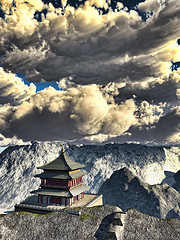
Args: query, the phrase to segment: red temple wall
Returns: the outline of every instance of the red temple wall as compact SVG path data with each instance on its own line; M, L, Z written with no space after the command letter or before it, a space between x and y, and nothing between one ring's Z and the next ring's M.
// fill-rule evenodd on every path
M65 180L61 180L49 179L41 179L41 187L48 186L65 187L63 188L74 186L78 184L83 183L82 177L80 177L69 181Z
M78 195L71 198L64 198L58 197L46 196L38 195L38 203L43 204L47 204L61 206L61 205L64 206L72 206L72 204L73 204L80 200L84 198L84 192L83 192Z

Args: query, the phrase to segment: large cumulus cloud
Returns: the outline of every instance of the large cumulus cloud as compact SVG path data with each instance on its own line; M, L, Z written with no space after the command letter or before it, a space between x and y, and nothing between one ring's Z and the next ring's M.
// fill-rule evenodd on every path
M8 83L9 79L13 79L19 84L18 89L21 94L18 98L14 98L16 105L11 103L13 94L6 95L10 103L2 104L0 112L0 120L1 140L6 144L12 137L12 142L22 139L23 141L38 140L63 140L77 142L88 142L131 141L147 143L151 142L156 143L178 142L180 128L179 107L175 107L168 112L163 113L166 108L167 103L155 104L151 104L147 101L141 101L140 105L132 98L117 104L111 95L110 86L106 89L102 87L101 88L94 84L85 86L68 86L64 84L67 90L59 91L51 87L45 89L37 93L33 90L34 86L28 87L17 77L11 73L7 73L2 70L3 75L5 75ZM8 89L7 93L13 93L15 86L12 83ZM24 91L27 93L24 98ZM115 89L112 86L112 91Z
M32 96L29 100L25 101L15 108L11 108L6 115L2 111L2 116L5 117L3 124L1 124L1 132L7 137L16 136L25 140L68 140L81 139L86 136L90 136L98 134L116 135L120 135L127 131L132 125L136 124L136 117L135 115L136 107L133 99L126 100L123 104L117 105L113 102L109 103L105 97L96 85L90 85L77 88L71 88L66 91L58 91L50 87Z

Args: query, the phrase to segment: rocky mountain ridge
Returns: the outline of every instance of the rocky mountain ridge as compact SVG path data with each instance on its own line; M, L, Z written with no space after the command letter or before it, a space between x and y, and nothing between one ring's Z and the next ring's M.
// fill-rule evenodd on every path
M90 186L90 193L97 193L101 186L113 173L113 172L122 168L126 167L143 181L152 184L161 183L165 177L164 171L175 173L180 169L180 147L151 147L135 144L109 144L100 146L90 145L82 145L78 146L66 144L65 148L67 155L76 161L86 165L85 169L88 173L84 178L84 182ZM31 194L29 192L38 188L40 183L39 179L33 177L34 175L40 173L42 171L35 168L55 159L59 155L62 145L58 143L44 142L34 142L30 145L16 146L10 147L0 154L0 183L1 187L0 192L1 199L0 208L9 209L13 209L14 205L22 201ZM166 179L172 184L174 183L173 177Z

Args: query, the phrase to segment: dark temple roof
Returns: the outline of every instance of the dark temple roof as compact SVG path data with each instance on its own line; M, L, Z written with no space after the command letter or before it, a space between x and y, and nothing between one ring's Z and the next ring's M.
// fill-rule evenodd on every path
M77 170L79 171L72 172L68 173L70 172L52 173L43 173L35 175L35 177L38 177L44 179L55 179L70 180L80 177L81 177L87 174L87 172L83 170Z
M32 193L40 195L51 196L61 197L65 197L70 198L68 197L76 196L83 192L84 191L89 190L90 187L88 186L82 185L74 188L70 191L61 190L49 189L41 189L35 190L30 193Z
M38 169L48 170L52 170L69 171L79 169L85 167L85 165L78 163L74 161L65 155L67 154L64 153L64 149L62 149L60 156L51 162L45 165L38 167Z

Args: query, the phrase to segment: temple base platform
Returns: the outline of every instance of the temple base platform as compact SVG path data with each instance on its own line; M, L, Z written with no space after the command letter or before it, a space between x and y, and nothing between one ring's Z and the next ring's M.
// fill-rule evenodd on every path
M67 208L86 207L102 206L103 204L103 199L102 195L86 194L84 194L84 198L80 200L75 202L71 207L67 206L59 205L50 205L42 203L38 203L38 197L36 196L31 196L28 198L23 202L15 206L15 211L18 212L22 211L36 213L42 214L46 214L50 212L59 212Z

